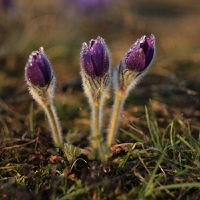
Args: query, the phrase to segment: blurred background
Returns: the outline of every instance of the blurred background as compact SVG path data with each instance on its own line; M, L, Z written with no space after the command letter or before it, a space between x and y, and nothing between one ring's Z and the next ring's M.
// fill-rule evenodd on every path
M45 123L45 119L40 107L35 104L28 92L24 77L24 67L31 52L43 46L46 53L52 64L57 81L57 86L55 102L63 128L64 133L80 132L86 135L90 132L90 109L82 92L79 74L80 67L79 62L80 50L83 43L100 36L105 39L111 54L113 68L117 65L134 42L143 35L155 34L156 40L156 56L148 74L130 95L122 115L121 126L128 129L127 123L131 123L139 129L145 129L144 105L148 105L150 98L160 124L164 126L179 114L185 122L190 122L197 131L200 126L199 122L200 114L199 108L200 78L200 41L199 37L200 29L200 0L194 0L161 0L138 0L50 0L0 0L0 123L2 132L14 135L18 133L22 134L30 128L30 120L32 120L34 128L40 127L43 132L48 132L49 130ZM113 100L112 93L105 106L104 128L106 133L106 128L109 121L109 115Z

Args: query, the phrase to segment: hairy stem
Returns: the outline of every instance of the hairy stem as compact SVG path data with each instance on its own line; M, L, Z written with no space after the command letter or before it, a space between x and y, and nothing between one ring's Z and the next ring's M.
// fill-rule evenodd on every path
M123 107L124 99L125 101L125 96L124 91L121 91L120 89L116 95L115 102L113 108L111 117L110 122L109 130L107 138L107 143L108 147L111 145L115 138L117 133L118 128L118 124L120 113Z
M99 119L100 113L99 115L100 110L100 106L98 101L94 101L96 102L93 102L92 113L92 138L93 136L92 141L92 145L94 149L97 149L99 145L98 142L98 138L100 135Z
M43 107L45 111L46 115L48 119L49 124L52 132L52 136L55 144L58 145L63 145L63 141L60 125L60 123L58 119L56 111L54 107L53 103L49 103L51 104L44 105Z

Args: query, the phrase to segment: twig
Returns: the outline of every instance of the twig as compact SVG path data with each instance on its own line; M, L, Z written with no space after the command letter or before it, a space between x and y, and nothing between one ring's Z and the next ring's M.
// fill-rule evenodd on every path
M33 140L24 144L16 145L15 145L8 147L2 148L5 150L16 148L20 148L32 143L34 143L37 139L37 138Z

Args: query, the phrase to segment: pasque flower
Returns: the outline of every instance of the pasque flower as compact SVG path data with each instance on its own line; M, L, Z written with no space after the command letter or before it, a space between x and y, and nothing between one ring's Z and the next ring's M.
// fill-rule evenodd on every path
M5 11L7 11L13 7L14 1L12 0L0 0L0 10L1 8Z
M115 77L114 82L116 90L120 90L122 91L127 95L130 90L133 89L145 74L151 63L154 57L155 51L155 39L154 35L150 35L149 37L143 36L134 43L129 50L125 55L124 58L119 64L116 68L115 73Z
M103 39L99 35L96 40L92 39L87 46L87 43L83 43L80 55L81 74L82 78L83 86L85 93L88 98L92 111L92 135L94 139L92 143L93 146L96 150L98 147L98 143L97 138L100 134L101 130L100 130L102 118L102 109L104 102L110 83L110 58L108 49Z
M105 9L110 7L112 2L112 0L60 0L62 4L62 5L67 6L68 9L70 4L71 4L76 11L76 13L82 12L87 15L87 16L95 13L104 11Z
M30 56L25 68L25 72L26 80L35 86L44 87L50 84L51 81L53 76L51 66L49 61L44 53L44 51L42 47L40 47L38 51L34 51Z
M125 101L130 91L132 90L145 74L153 59L155 52L155 39L154 35L150 35L149 37L144 36L139 39L131 46L130 50L126 53L124 58L115 69L113 81L115 92L115 101L111 118L108 137L107 142L108 146L110 146L115 138L117 133L118 127L118 122L120 117L120 113L123 107Z
M105 43L103 39L99 36L98 36L96 40L91 40L88 47L87 43L83 43L82 49L81 52L81 66L86 73L93 78L98 77L103 77L108 70L109 68L109 54Z
M155 50L155 39L154 35L150 35L149 37L144 36L139 39L132 45L130 49L126 54L124 60L124 64L126 69L132 70L140 72L146 69L150 64L153 59Z
M80 55L80 59L81 71L83 86L85 92L88 97L91 104L95 101L96 102L102 101L104 99L110 80L110 58L108 49L103 39L99 36L98 36L96 40L92 39L87 46L87 43L83 43Z
M44 52L44 50L41 46L38 51L36 51L32 52L25 67L25 77L28 85L29 91L38 104L41 106L46 114L52 132L52 136L55 144L58 145L62 145L63 141L60 124L57 115L56 111L53 104L54 91L55 87L55 78L49 61Z

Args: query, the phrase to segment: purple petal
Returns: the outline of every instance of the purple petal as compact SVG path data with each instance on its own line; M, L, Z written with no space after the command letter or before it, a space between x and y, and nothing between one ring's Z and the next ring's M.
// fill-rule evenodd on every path
M126 54L124 59L125 67L130 70L132 70L140 72L146 69L150 64L153 59L155 50L155 38L152 34L148 37L144 36L139 39L134 43L130 49Z
M93 64L94 70L97 77L101 77L105 75L105 74L108 70L109 66L108 57L108 55L105 48L104 41L99 37L98 37L91 47L90 51L91 55L91 57Z
M153 59L155 50L152 48L151 47L145 55L146 58L145 63L145 68L147 68L149 66Z
M88 45L85 43L83 43L83 46L81 52L81 66L88 75L94 78L97 77L103 77L108 70L109 68L109 54L105 43L103 39L99 36L98 36L96 40L94 40L92 39L89 44L89 48Z
M36 86L44 87L48 85L51 81L52 77L52 72L50 64L47 58L44 53L43 48L40 48L39 51L36 51L31 54L25 68L25 72L26 78L30 83Z
M93 65L90 52L87 44L85 43L84 42L82 48L81 52L81 56L80 61L81 59L81 65L84 70L89 76L94 77L96 76Z
M148 67L151 62L153 59L155 51L155 39L154 35L150 35L149 37L145 37L144 40L144 41L145 42L141 43L141 47L142 47L144 52L146 61L145 62L145 67Z
M143 51L141 47L140 49L132 51L133 52L129 52L126 54L125 61L125 65L127 69L132 70L139 71L139 72L144 70L145 66L145 56Z

